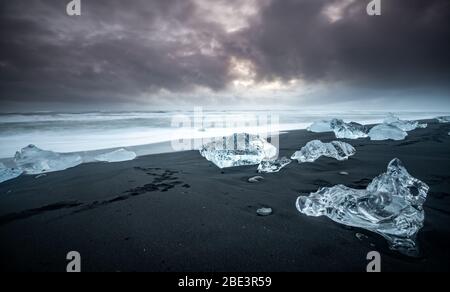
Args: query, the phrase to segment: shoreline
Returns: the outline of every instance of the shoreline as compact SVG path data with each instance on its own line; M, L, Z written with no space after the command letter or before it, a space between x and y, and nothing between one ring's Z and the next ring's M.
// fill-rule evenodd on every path
M43 177L25 176L0 184L0 255L2 271L64 271L67 252L74 250L81 253L84 271L156 271L203 272L365 271L367 252L377 249L382 255L382 271L450 271L450 254L447 247L450 242L450 140L448 134L450 125L433 122L428 128L415 130L403 141L371 141L367 139L349 140L357 150L356 155L343 162L322 158L314 163L303 164L291 163L278 174L263 174L264 181L252 185L247 179L256 175L256 166L219 169L201 157L197 150L144 156L132 161L116 163L89 163L59 172L49 173ZM389 250L384 239L367 231L343 226L323 217L316 218L304 216L295 209L295 201L299 195L317 191L321 187L343 184L353 188L365 188L372 179L386 170L387 163L396 157L401 159L411 175L429 184L431 189L425 204L425 225L418 235L422 253L418 259L406 258ZM333 133L311 133L301 129L280 137L280 156L289 156L309 141L319 139L325 142L336 140ZM273 208L273 215L266 217L257 216L256 210L264 207ZM339 175L341 171L349 172L348 176ZM357 233L365 235L358 240Z

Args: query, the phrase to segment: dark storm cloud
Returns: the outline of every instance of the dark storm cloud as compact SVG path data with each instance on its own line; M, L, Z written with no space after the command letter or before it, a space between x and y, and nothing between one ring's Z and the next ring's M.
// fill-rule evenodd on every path
M193 93L199 88L208 88L225 96L233 77L229 71L231 57L252 61L257 81L303 79L309 84L325 84L334 82L371 89L404 89L434 87L448 92L450 77L449 45L450 33L450 0L382 0L383 16L370 18L364 11L369 0L300 0L252 1L260 11L246 15L242 4L247 1L201 0L83 0L83 17L70 17L64 14L68 0L4 0L0 5L0 101L81 101L92 100L98 102L135 101L166 94ZM232 18L225 14L225 9L231 9ZM248 25L239 25L240 19Z
M234 53L253 60L257 65L259 77L263 79L283 78L288 80L299 76L311 81L323 80L352 82L356 84L371 86L404 86L416 81L420 85L448 84L450 80L450 0L382 0L382 16L369 18L365 12L368 1L362 0L349 1L299 0L274 1L262 13L261 19L245 31L241 32L241 44L231 44L234 49ZM341 8L338 19L333 22L327 16L327 8L337 7L343 3L348 5Z

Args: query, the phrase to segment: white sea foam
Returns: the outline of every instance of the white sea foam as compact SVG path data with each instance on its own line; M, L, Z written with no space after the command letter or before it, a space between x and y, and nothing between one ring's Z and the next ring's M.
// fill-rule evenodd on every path
M237 132L245 132L255 134L261 134L268 129L251 126L244 126L228 128L219 127L213 128L203 125L197 127L193 124L193 128L171 128L172 117L178 114L182 114L193 118L194 111L157 111L151 112L92 113L42 113L20 114L0 114L0 158L12 158L17 150L31 144L38 145L44 149L62 153L98 150L103 149L113 149L166 142L176 139L196 139L230 135ZM347 113L339 112L308 112L294 109L281 111L204 111L205 119L210 121L227 119L242 125L251 120L257 115L272 114L279 116L279 126L277 130L284 131L304 129L313 122L332 117L338 117L348 121L353 121L364 124L382 123L387 113L383 112L351 112ZM422 119L448 115L448 113L396 113L403 119Z

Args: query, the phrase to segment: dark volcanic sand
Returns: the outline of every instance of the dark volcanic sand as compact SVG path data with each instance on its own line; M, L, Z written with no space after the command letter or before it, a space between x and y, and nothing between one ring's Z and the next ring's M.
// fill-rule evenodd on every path
M110 164L88 164L35 179L33 175L0 184L0 253L1 271L65 271L67 252L74 250L81 253L83 271L226 271L366 271L366 254L373 249L382 252L382 271L450 271L450 263L450 124L432 123L429 128L414 130L404 142L372 142L367 139L348 141L357 148L357 154L348 161L340 162L329 159L321 159L315 163L301 165L293 163L277 174L264 175L265 181L253 184L247 182L248 178L256 175L256 166L220 170L204 159L195 151L142 157L130 162ZM426 217L425 226L418 235L423 255L417 259L406 258L390 251L381 237L368 232L339 225L326 218L313 218L302 215L295 209L295 202L300 193L316 192L319 187L341 184L356 188L365 188L374 177L385 171L389 161L396 157L400 158L411 174L430 185L431 191L425 206ZM303 131L295 131L281 137L281 155L289 156L313 139L335 140L333 134L316 134ZM265 206L273 208L274 214L267 217L258 217L255 210ZM359 232L366 234L368 238L359 239L354 235ZM349 176L338 175L342 171L349 172Z

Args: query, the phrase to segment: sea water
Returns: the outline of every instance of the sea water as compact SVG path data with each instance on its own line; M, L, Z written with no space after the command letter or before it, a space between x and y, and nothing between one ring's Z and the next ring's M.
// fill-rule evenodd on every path
M193 110L175 111L117 112L63 113L59 112L15 113L0 114L0 159L13 157L15 152L30 144L34 144L42 149L65 153L145 145L152 145L177 139L212 137L240 132L258 133L265 129L252 126L251 122L245 126L246 122L262 116L276 116L279 123L277 130L284 131L307 128L312 122L335 117L364 124L381 123L386 117L389 112L330 112L308 111L297 109L271 111L263 110L202 110L203 119L210 121L208 125L202 126L192 122L191 128L185 127L181 128L173 124L174 118L182 116L194 121L198 112ZM448 113L439 113L395 112L401 119L425 119L448 115Z

